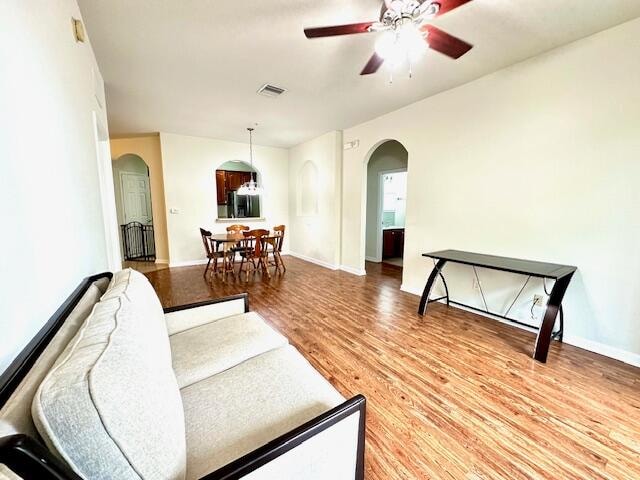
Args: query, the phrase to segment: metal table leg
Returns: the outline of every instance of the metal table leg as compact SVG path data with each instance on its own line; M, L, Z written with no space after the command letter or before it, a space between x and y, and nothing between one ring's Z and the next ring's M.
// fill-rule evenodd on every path
M447 304L447 306L450 306L450 301L448 287L444 276L440 270L439 275L443 283L443 285L445 289L445 293Z
M426 285L423 292L420 303L418 313L423 316L426 312L427 307L429 298L437 277L442 276L441 272L448 260L439 259L432 271L429 277ZM449 301L448 296L448 288L447 291L447 302Z
M564 296L573 275L573 273L561 278L556 281L553 287L548 300L547 307L542 323L538 332L533 358L545 364L547 359L549 347L553 336L553 330L557 316L560 311L560 307Z

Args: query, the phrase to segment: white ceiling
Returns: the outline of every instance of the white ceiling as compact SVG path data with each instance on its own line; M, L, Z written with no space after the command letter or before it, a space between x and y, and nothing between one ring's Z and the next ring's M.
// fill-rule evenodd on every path
M257 144L288 147L335 129L350 127L434 94L462 84L509 65L640 16L640 0L476 0L436 20L435 25L475 45L472 51L457 62L432 51L415 67L413 80L398 74L391 86L384 68L377 74L362 78L359 73L373 52L375 34L307 40L302 28L378 19L381 0L172 0L78 0L106 85L111 135L162 131L246 142L246 126L259 123L255 138ZM262 98L254 92L266 82L288 89L279 99Z

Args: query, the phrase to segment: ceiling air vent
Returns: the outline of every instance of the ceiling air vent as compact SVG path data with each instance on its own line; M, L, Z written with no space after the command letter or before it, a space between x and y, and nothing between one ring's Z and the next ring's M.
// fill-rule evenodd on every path
M268 84L265 84L259 89L257 93L263 96L274 98L277 97L286 92L286 90L282 88Z

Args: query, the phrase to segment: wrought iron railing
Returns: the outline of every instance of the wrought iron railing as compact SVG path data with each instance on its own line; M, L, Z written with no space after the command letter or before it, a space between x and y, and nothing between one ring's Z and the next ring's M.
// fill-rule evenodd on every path
M155 247L154 230L153 225L144 225L139 222L131 222L121 226L121 234L123 246L123 255L125 260L154 261L156 257Z

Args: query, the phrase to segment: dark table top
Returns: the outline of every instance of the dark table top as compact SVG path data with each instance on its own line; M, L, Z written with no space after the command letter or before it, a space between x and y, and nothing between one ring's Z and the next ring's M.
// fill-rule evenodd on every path
M444 250L441 251L423 254L424 257L446 260L451 262L480 267L543 278L558 279L562 278L575 272L578 267L520 259L467 252L455 250Z
M231 233L224 233L220 234L215 234L211 235L211 240L221 243L225 243L227 242L232 243L241 241L245 238L243 234Z
M214 234L210 237L212 241L219 243L236 243L241 241L247 238L241 233L223 233L221 234ZM268 235L261 238L264 239L270 239L275 238L279 235L271 233Z

